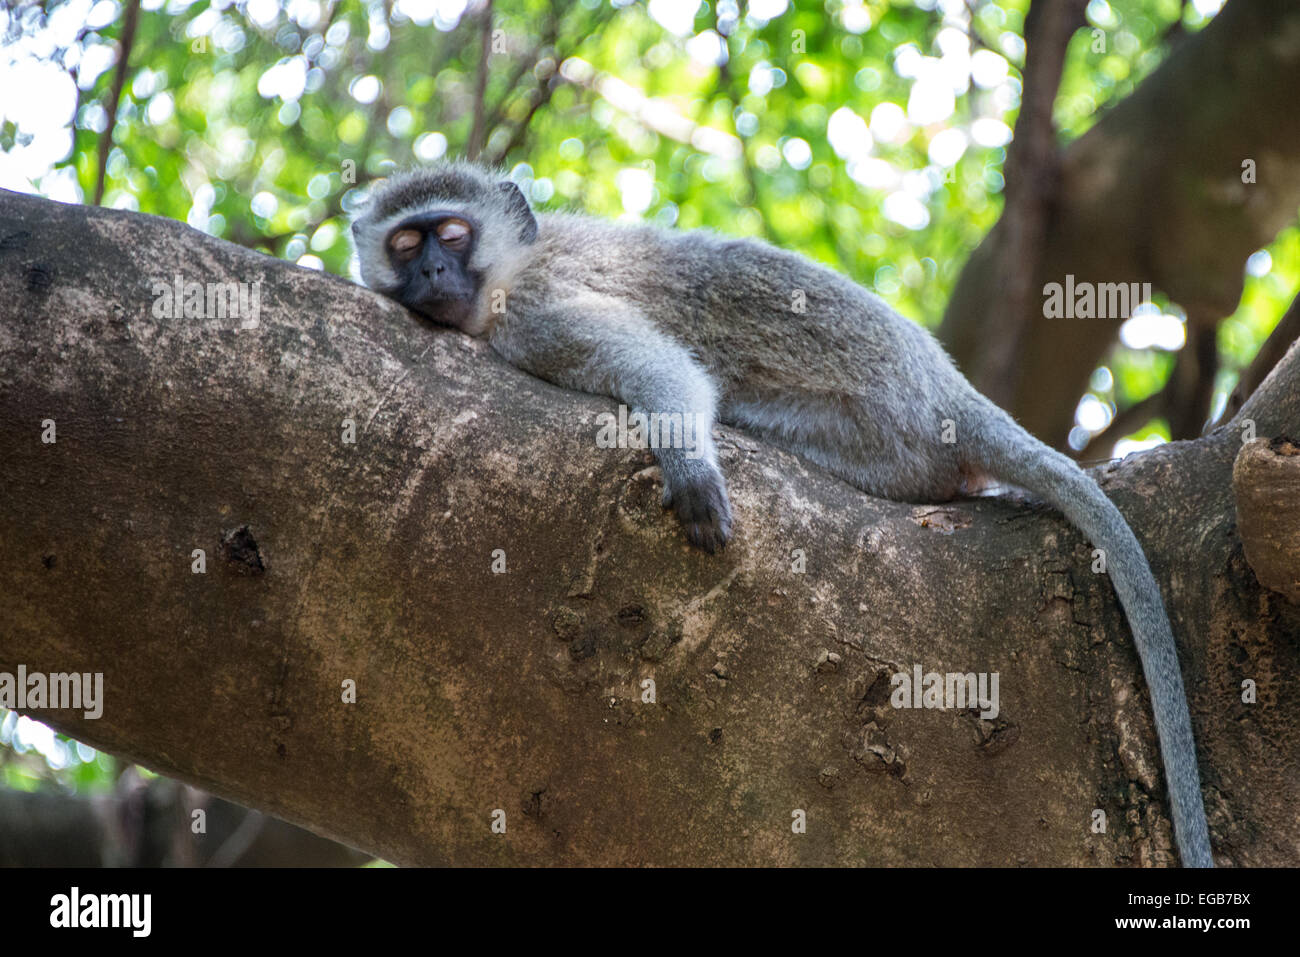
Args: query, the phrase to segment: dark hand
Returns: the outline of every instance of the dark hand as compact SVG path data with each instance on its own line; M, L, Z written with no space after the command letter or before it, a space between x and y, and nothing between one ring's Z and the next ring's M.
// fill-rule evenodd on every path
M706 465L665 488L663 505L672 507L683 525L687 537L691 544L701 548L711 554L724 547L730 537L732 517L724 479L716 466Z

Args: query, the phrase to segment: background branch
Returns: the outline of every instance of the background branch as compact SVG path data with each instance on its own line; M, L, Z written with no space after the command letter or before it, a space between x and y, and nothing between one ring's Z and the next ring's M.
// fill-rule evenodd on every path
M1279 321L1250 364L1241 374L1237 385L1229 398L1222 418L1231 419L1274 367L1279 363L1293 343L1300 339L1300 295L1297 295Z
M122 30L112 84L105 106L107 116L105 128L99 139L95 189L93 203L98 206L102 203L106 182L106 170L109 156L113 143L113 136L119 107L124 90L139 17L140 0L126 0Z
M465 153L468 160L477 160L482 150L486 134L485 120L487 79L492 52L493 32L493 0L483 0L483 8L480 18L480 54L475 83L472 122Z
M987 346L977 358L974 375L992 400L1003 406L1014 396L1019 379L1019 359L1022 334L1030 308L1041 301L1035 283L1049 216L1059 185L1059 163L1053 109L1071 36L1084 22L1085 0L1033 0L1025 21L1026 59L1023 71L1023 98L1005 165L1005 203L1000 223L1003 238L996 267L1000 296L991 306L985 330Z

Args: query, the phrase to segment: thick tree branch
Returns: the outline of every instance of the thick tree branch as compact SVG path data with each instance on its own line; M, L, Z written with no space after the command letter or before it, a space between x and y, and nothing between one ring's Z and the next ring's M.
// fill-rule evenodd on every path
M35 716L94 745L400 863L659 864L1098 864L1172 861L1156 748L1135 653L1111 589L1082 538L1051 510L989 498L923 507L872 499L795 458L723 429L720 442L737 516L737 538L720 557L691 551L661 501L648 453L597 447L598 417L615 403L550 387L503 364L481 343L419 323L400 307L356 286L237 248L166 220L0 193L0 581L0 670L103 673L104 716L29 707ZM1242 438L1239 423L1129 459L1101 477L1141 538L1168 598L1197 727L1212 832L1221 855L1235 864L1298 864L1300 645L1281 636L1298 625L1293 607L1254 579L1233 529L1231 469ZM1000 674L999 714L892 708L890 676L914 669ZM259 321L158 317L154 281L261 283ZM1261 436L1300 431L1300 356L1292 352L1246 405ZM1245 678L1258 683L1259 704L1241 703ZM807 834L791 833L792 813L807 812ZM1106 833L1091 832L1096 808L1107 813ZM195 548L206 550L206 573L193 574Z

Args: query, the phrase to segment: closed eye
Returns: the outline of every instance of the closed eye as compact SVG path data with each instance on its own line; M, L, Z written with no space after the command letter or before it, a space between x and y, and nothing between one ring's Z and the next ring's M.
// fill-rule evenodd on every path
M467 243L471 234L471 227L465 221L458 219L446 219L437 226L436 232L439 239L445 246L456 248L463 246Z
M412 229L405 229L395 232L389 239L390 248L400 256L409 257L420 247L423 241L423 236L419 231Z

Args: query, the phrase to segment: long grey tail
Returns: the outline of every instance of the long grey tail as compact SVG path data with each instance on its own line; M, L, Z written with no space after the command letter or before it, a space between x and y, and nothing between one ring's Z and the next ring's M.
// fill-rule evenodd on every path
M1176 840L1184 867L1213 867L1190 717L1174 639L1157 583L1138 541L1120 512L1094 481L1070 459L1040 443L999 408L981 397L982 405L967 424L975 439L975 462L996 477L1028 489L1054 505L1104 553L1106 568L1127 616L1149 688L1171 804Z

